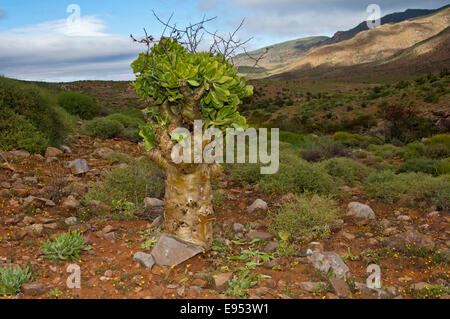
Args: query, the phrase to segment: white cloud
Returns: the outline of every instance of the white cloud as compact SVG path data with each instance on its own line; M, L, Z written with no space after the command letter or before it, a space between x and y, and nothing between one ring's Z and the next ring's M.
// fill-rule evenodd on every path
M50 21L35 25L11 30L0 33L0 74L10 77L29 80L68 81L79 79L133 80L130 64L144 48L133 42L128 36L108 34L106 24L100 19L94 16L83 16L75 23L68 23L66 19Z

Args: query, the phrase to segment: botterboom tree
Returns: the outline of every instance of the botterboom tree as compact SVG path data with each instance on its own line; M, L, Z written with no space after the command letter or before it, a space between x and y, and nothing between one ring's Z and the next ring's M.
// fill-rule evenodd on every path
M218 163L194 163L193 158L190 163L184 162L176 164L171 157L172 150L178 143L183 144L194 145L194 141L186 141L194 135L176 133L176 129L182 127L193 133L195 120L202 120L203 130L214 128L223 131L227 128L243 129L247 127L245 118L238 113L237 108L244 98L253 94L253 87L246 84L246 80L238 75L236 70L227 57L228 49L223 46L224 51L219 51L217 34L212 34L214 42L209 51L197 51L198 41L196 32L203 29L204 20L201 24L194 25L184 30L187 39L184 43L179 31L173 26L171 36L160 38L157 42L148 36L142 41L148 45L148 51L141 54L131 65L136 76L134 86L138 95L150 105L144 111L148 123L141 127L140 135L143 137L148 155L166 174L164 225L165 231L183 240L210 249L212 242L212 222L214 218L212 199L211 181L222 174L222 166ZM203 148L212 142L213 138L200 142ZM236 42L229 42L229 47L236 48ZM224 40L221 44L228 44Z

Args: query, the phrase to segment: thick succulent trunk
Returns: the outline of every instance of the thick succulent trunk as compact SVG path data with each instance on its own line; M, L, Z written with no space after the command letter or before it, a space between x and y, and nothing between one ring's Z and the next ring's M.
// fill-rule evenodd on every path
M165 231L176 236L181 239L200 246L208 250L211 247L213 238L212 233L212 225L211 221L214 220L213 214L211 180L211 171L208 165L198 165L192 171L187 173L172 165L168 165L166 172L165 205L164 219L165 221Z

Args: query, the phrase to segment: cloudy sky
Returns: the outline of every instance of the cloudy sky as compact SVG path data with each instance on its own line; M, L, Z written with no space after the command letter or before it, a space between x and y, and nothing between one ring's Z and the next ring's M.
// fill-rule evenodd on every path
M129 65L144 48L130 41L129 34L140 36L144 27L152 34L158 36L163 30L153 16L152 9L163 19L167 19L173 13L173 20L179 27L199 21L204 16L218 18L209 24L210 30L231 31L245 18L245 22L239 37L243 39L254 37L246 48L250 50L280 42L313 35L333 35L335 31L350 29L362 21L366 20L369 15L366 11L368 5L374 3L380 6L382 15L414 8L432 9L448 4L448 1L434 0L420 1L412 0L371 0L367 1L337 0L169 0L162 1L150 0L41 0L0 0L0 74L13 78L44 81L103 80L132 80L133 76Z

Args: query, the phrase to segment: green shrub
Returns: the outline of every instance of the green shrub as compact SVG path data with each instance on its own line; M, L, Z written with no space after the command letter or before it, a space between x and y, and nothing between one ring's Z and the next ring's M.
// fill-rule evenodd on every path
M112 152L105 157L105 160L110 164L126 163L129 164L133 162L133 158L130 156L126 154L119 152Z
M379 198L393 202L398 200L404 195L409 195L417 202L424 201L430 205L436 205L446 210L450 208L450 176L446 175L435 177L428 174L411 172L407 173L403 173L396 175L392 170L382 170L370 174L366 180L365 187L365 191L368 196L374 198Z
M80 118L89 120L98 115L98 108L94 100L90 97L86 95L80 93L72 92L63 92L58 95L58 104L65 109L71 114L79 116Z
M133 202L138 201L138 204L143 202L144 197L152 197L161 198L164 193L164 176L161 170L152 162L146 158L142 158L131 165L123 168L116 168L104 174L104 182L98 182L91 187L84 198L85 201L94 200L99 200L111 206L113 202L123 200Z
M258 183L258 182L261 177L260 171L261 165L260 163L241 163L239 164L235 164L231 172L231 179L239 185L242 186L245 184L250 184L250 185Z
M119 137L123 136L124 130L124 126L120 122L106 118L96 118L92 120L85 123L82 128L82 132L87 135L93 137L97 137L105 139Z
M414 143L410 143L405 146L405 150L403 156L404 159L408 159L417 158L424 156L426 147L425 146L423 143L415 142Z
M283 204L275 214L271 216L273 222L271 226L275 232L284 232L289 234L291 238L295 238L312 235L318 237L322 237L326 235L330 232L330 228L335 218L339 217L340 209L336 201L327 197L323 197L315 194L306 194L308 193L297 196L296 201L287 202Z
M437 175L443 175L450 174L450 158L446 158L437 162L435 166L435 170Z
M15 294L20 292L21 286L31 278L31 272L28 267L24 270L18 267L13 267L12 266L5 268L0 268L0 295L11 294Z
M436 159L443 158L450 156L450 146L449 146L442 144L431 144L426 146L425 152L425 156Z
M439 144L450 146L450 134L439 134L432 136L428 141L428 143L432 145Z
M78 231L68 231L70 232L63 233L56 235L52 241L41 242L41 251L45 259L49 259L53 262L62 261L78 261L80 258L79 253L84 250L90 250L92 247L85 246L85 242L82 234Z
M64 110L57 106L56 102L56 98L44 90L34 85L0 77L0 121L2 138L0 143L4 149L19 148L24 148L31 152L40 152L50 145L55 146L59 146L65 136L72 131L75 120Z
M336 194L336 187L332 177L328 174L317 164L311 164L301 159L297 158L295 162L288 163L285 161L280 163L279 171L275 174L271 175L264 175L261 179L259 184L261 191L269 193L283 194L289 192L297 193L310 192L320 194Z
M378 140L377 139L372 137L349 133L347 132L336 132L333 136L333 140L337 141L347 146L362 146L372 144L378 144Z
M328 160L321 163L321 165L325 170L328 174L336 178L341 178L347 185L354 186L356 181L362 182L373 170L365 165L354 160L347 158L334 158Z
M23 149L33 153L43 153L49 145L49 141L44 135L44 134L37 130L34 125L27 121L25 117L16 113L10 109L6 109L2 112L0 112L0 149L6 150L10 150L14 148Z
M435 175L437 174L436 169L437 161L433 159L425 158L414 158L406 160L406 162L399 167L397 172L399 173L408 172L420 172Z
M403 156L404 152L404 150L400 147L395 146L391 144L377 145L372 144L368 146L367 150L371 151L375 153L375 155L380 156L384 159L391 159L395 157L402 156Z

